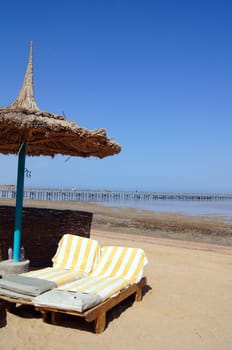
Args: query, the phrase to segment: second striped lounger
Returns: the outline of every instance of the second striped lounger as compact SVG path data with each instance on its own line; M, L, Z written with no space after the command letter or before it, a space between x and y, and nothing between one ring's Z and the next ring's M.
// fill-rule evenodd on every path
M73 281L35 298L34 302L37 310L40 310L44 315L44 319L47 320L50 313L52 323L56 323L59 313L64 313L71 314L83 317L89 322L94 321L94 329L96 333L100 333L105 330L106 320L106 312L132 294L136 294L136 301L142 300L142 288L146 285L146 281L143 270L148 261L143 250L138 248L120 247L109 246L101 248L101 257L93 272L87 277L78 281Z

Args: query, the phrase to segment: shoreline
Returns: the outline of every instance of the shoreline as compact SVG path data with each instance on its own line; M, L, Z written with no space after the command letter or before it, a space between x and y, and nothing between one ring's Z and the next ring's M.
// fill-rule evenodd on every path
M196 242L210 244L232 247L232 224L224 222L220 216L212 216L208 215L196 216L189 216L185 214L164 212L153 212L153 211L113 206L105 206L97 203L87 202L55 201L42 201L25 199L24 202L24 207L31 207L50 208L68 210L79 210L93 213L93 217L91 230L105 231L110 232L124 234L129 234L137 236L154 237L158 239L166 239L180 241ZM0 199L0 205L15 206L15 199Z

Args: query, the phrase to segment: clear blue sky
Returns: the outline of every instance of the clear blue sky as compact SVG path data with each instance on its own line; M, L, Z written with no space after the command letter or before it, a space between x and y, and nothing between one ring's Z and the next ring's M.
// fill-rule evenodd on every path
M108 130L108 135L122 145L122 152L118 155L101 160L93 158L85 159L73 157L66 162L66 157L58 156L53 159L46 157L27 157L26 166L32 173L32 177L25 180L25 187L71 187L96 189L170 191L197 192L232 192L232 3L228 0L189 1L183 0L95 0L37 1L17 0L1 3L0 40L1 44L0 67L0 106L7 106L15 99L22 85L28 59L30 41L33 40L35 97L40 108L58 114L65 113L66 117L89 129L104 127ZM17 156L0 156L0 184L16 184Z

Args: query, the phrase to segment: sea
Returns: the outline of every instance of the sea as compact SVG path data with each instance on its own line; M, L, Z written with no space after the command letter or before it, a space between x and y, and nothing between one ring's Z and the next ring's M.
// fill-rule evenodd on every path
M173 200L164 199L150 200L114 200L106 200L102 201L98 200L92 201L101 205L108 206L126 208L135 208L141 210L147 210L157 212L161 212L177 213L192 216L205 216L203 215L212 216L219 216L232 220L232 200Z
M127 208L135 208L141 210L147 210L155 212L161 212L178 213L190 216L218 216L223 217L223 220L232 221L232 195L219 195L193 196L193 200L190 196L180 195L178 199L174 196L169 200L170 196L163 196L166 198L155 197L151 196L147 199L142 195L137 196L137 192L134 196L121 195L117 191L115 196L108 192L94 191L84 190L79 192L74 190L34 189L26 189L24 192L24 199L47 200L51 201L56 200L61 200L73 202L78 201L83 201L91 203L97 203L101 205L114 207ZM15 198L15 189L8 188L0 188L0 198Z

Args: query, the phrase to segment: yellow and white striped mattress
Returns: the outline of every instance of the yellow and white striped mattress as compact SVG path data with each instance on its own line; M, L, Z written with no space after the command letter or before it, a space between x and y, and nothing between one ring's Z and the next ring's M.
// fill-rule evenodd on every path
M56 286L59 286L66 283L70 281L77 280L87 276L82 273L80 273L59 268L53 267L47 267L49 268L45 268L20 274L22 276L26 277L37 278L53 282L57 283L56 284Z
M143 250L139 248L120 247L110 246L106 246L101 249L101 257L93 272L86 278L76 281L71 282L61 286L59 289L73 292L95 294L99 295L104 300L116 294L128 286L141 280L143 276L143 268L148 262L148 261Z
M144 267L148 262L147 258L144 251L139 248L122 247L112 246L106 246L101 249L100 259L95 267L94 271L89 275L92 277L99 276L103 277L107 277L122 278L126 280L130 283L135 283L141 280L143 273Z
M95 294L101 297L102 301L103 301L117 294L122 290L127 287L128 287L129 283L125 279L119 278L107 277L98 276L94 277L87 277L83 279L76 281L71 282L61 286L56 290L63 290L71 292L89 294Z
M97 261L99 255L100 249L99 243L95 240L87 238L69 234L65 234L61 239L58 245L58 248L56 253L52 260L53 260L53 267L50 267L28 272L21 274L22 276L29 277L37 278L55 282L57 286L59 286L73 280L77 280L81 278L86 277L93 269Z
M69 234L65 234L60 241L58 247L57 251L55 255L52 260L53 262L53 267L58 267L64 269L68 269L68 270L80 272L88 274L92 271L96 263L100 251L100 247L99 243L95 240L87 238Z

